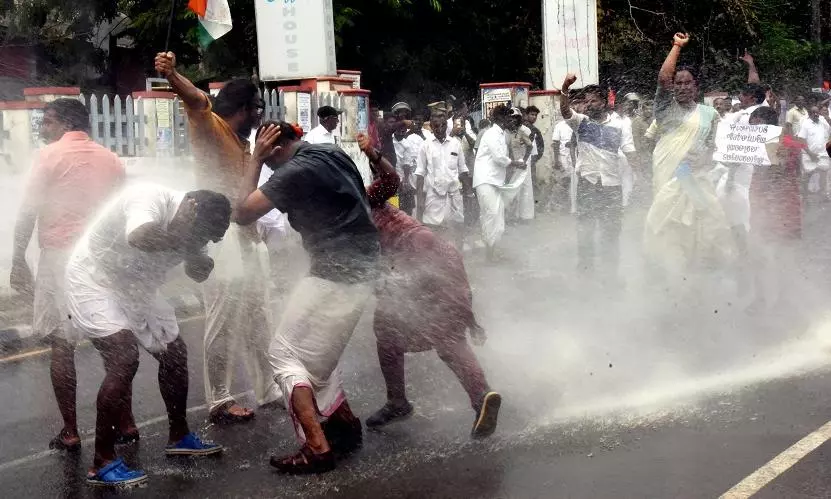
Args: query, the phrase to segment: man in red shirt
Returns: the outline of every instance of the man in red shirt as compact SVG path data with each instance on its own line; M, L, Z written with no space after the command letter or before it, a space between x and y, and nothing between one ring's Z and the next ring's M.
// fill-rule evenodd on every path
M34 293L33 331L52 345L51 378L59 409L65 426L50 444L51 448L77 450L81 444L76 421L76 374L74 360L75 345L79 339L69 322L64 299L64 273L69 253L103 203L123 185L125 170L119 158L109 150L92 141L88 135L89 115L83 104L74 99L58 99L46 105L41 130L41 137L48 145L42 149L34 162L16 224L10 284L15 291L22 293ZM40 250L35 280L26 261L26 253L36 222L38 226L38 243ZM121 424L122 438L135 439L138 433L129 410Z

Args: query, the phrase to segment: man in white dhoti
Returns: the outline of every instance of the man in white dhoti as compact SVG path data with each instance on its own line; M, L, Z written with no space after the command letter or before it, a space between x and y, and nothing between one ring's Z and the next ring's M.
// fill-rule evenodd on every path
M525 161L512 159L509 153L505 130L512 126L511 112L504 104L493 108L491 119L493 124L482 137L476 156L474 170L473 183L480 209L480 220L483 240L486 246L488 260L496 259L495 246L501 239L505 230L505 210L513 200L528 174ZM506 183L509 167L516 169Z
M109 204L77 243L68 262L66 274L66 305L73 325L89 339L102 356L106 373L98 393L94 462L86 480L97 486L133 485L147 480L145 472L130 469L114 452L120 420L131 409L127 406L133 380L139 365L139 345L159 361L159 387L167 409L169 424L169 443L165 451L167 455L207 455L222 452L222 446L203 442L188 429L187 418L188 369L186 345L180 337L174 309L158 294L169 270L184 262L186 274L198 282L204 282L213 270L214 262L205 252L206 244L221 240L230 224L231 206L227 197L212 191L178 192L156 185L138 185L125 190Z
M445 129L447 125L447 109L442 106L434 106L431 111L431 126L434 133L423 142L416 158L416 167L415 171L417 199L417 219L454 244L459 251L463 250L463 237L464 215L463 193L470 192L470 175L466 165L461 143L455 136L448 136Z
M275 379L282 388L301 446L299 453L282 458L272 457L271 464L282 472L292 474L322 473L335 468L334 452L348 452L358 447L362 440L361 423L350 410L336 369L338 362L373 291L380 249L377 229L371 219L369 204L360 174L351 159L335 145L312 145L301 141L302 131L298 126L271 122L261 127L254 154L246 169L239 191L234 218L241 225L251 224L274 208L286 213L291 224L302 236L304 246L311 257L310 273L295 288L271 343L269 355ZM258 190L257 183L264 162L276 171ZM322 425L321 418L329 418Z

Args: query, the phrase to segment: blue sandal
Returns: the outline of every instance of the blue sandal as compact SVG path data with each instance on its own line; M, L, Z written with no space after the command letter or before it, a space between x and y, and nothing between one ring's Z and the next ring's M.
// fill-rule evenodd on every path
M221 445L210 442L204 442L194 433L190 433L177 443L166 447L165 452L169 456L206 456L220 453L225 449Z
M102 468L96 473L88 472L87 479L87 483L92 486L99 487L123 487L136 486L142 484L148 480L147 475L142 471L129 469L120 457Z

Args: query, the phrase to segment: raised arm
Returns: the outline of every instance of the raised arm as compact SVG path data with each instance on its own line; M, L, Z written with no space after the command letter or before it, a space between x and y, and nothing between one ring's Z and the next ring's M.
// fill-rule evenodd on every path
M748 68L748 77L747 82L754 84L761 84L760 76L753 57L746 49L743 56L738 58L747 64Z
M575 74L571 73L568 73L561 88L560 103L560 109L562 117L567 120L571 118L573 114L570 105L569 90L571 85L575 83L577 78Z
M176 57L173 52L157 53L155 60L155 70L167 79L174 91L182 100L187 107L196 110L205 109L208 104L207 97L190 81L176 71Z
M386 201L395 195L398 190L400 183L400 178L391 163L380 154L377 150L372 147L371 139L366 134L359 134L357 137L359 147L369 159L372 166L374 166L378 176L367 189L367 194L371 208L383 206Z
M239 225L249 225L276 207L272 202L257 186L263 163L281 148L276 145L277 141L281 134L279 127L273 125L269 125L258 132L254 152L245 168L238 192L232 216L232 220Z
M678 59L682 48L689 42L689 35L682 33L676 33L673 38L673 46L666 58L660 69L658 77L658 85L660 89L667 90L672 90Z

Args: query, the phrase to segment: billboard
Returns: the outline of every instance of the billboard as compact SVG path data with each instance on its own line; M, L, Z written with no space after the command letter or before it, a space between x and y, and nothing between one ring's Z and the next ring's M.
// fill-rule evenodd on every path
M597 25L597 0L543 0L543 31L545 87L548 90L559 89L567 73L573 73L578 77L573 87L577 88L599 83Z
M262 81L288 80L337 75L335 53L335 47L332 0L255 0L256 23L258 44L259 76Z

